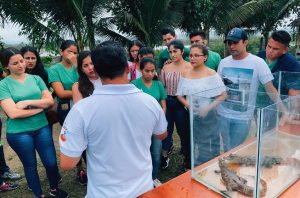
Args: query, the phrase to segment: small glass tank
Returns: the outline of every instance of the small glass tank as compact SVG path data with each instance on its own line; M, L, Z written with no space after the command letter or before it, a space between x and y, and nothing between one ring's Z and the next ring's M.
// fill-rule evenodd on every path
M218 97L211 97L217 90L209 90L195 94L189 95L190 110L191 138L192 174L192 178L208 187L226 197L277 197L300 177L300 95L291 96L267 93L263 91L255 92L247 91L247 85L242 83L241 86L232 85L230 86L226 85L226 90L227 96L225 100L218 100ZM287 89L287 93L291 95L289 91L295 88L296 94L298 84L300 91L299 73L278 73L274 75L274 84L278 88L280 93L284 93L283 89Z

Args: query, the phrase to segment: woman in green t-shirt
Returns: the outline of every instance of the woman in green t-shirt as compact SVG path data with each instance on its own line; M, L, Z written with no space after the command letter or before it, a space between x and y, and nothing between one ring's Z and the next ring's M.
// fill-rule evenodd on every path
M13 48L7 48L1 52L0 60L3 66L9 70L9 75L0 82L0 99L2 108L8 117L6 122L7 140L12 149L16 152L23 165L26 179L29 187L33 192L36 197L44 197L41 187L37 170L36 150L38 152L46 171L50 186L50 195L55 196L59 194L63 197L68 197L68 195L65 191L58 189L59 172L57 164L56 154L52 137L52 134L45 115L44 110L54 103L53 99L44 82L39 76L27 74L25 73L26 65L22 55L19 51Z
M78 51L76 42L71 40L67 40L62 42L61 46L59 51L61 56L61 62L58 63L50 67L48 74L49 78L49 82L58 98L58 105L57 110L58 116L58 120L61 125L62 126L65 119L71 107L72 91L72 87L75 82L77 82L79 77L76 69L77 63L77 57Z
M164 112L166 112L166 92L162 83L157 79L156 72L156 64L153 58L150 58L146 57L141 60L140 64L140 68L143 76L131 82L133 84L139 89L141 89L143 92L148 94L154 97L160 104ZM162 144L161 140L156 137L153 134L151 141L151 145L150 149L151 153L153 169L152 173L152 177L155 188L156 187L162 183L158 180L158 175L160 164L161 148Z
M43 80L48 88L50 88L50 86L48 82L48 74L42 62L39 54L36 48L29 46L25 46L20 50L24 58L26 65L26 73L40 76ZM54 124L58 122L57 117L57 107L58 106L54 105L53 106L45 111L48 122L52 130ZM54 97L55 93L51 95Z

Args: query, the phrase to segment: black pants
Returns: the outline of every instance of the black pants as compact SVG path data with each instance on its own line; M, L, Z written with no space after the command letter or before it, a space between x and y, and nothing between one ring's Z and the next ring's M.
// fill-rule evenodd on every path
M1 118L0 120L0 184L2 184L3 180L1 176L4 172L9 171L9 168L6 163L4 155L3 145L1 141L2 125Z

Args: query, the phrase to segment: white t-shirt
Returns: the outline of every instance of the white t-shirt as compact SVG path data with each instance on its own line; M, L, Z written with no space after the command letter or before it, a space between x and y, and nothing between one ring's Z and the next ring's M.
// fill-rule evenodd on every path
M140 78L141 76L142 78L142 72L140 72L140 71L136 69L136 79Z
M89 179L86 197L90 198L99 197L117 198L122 197L131 198L136 197L153 188L152 174L152 165L150 152L151 138L152 134L161 134L166 131L167 123L164 113L155 99L151 96L142 92L130 83L125 85L103 85L100 89L96 89L91 96L81 100L75 104L67 116L61 131L60 140L60 150L64 155L72 157L79 157L84 150L86 150L87 156L87 174Z
M102 83L100 78L99 78L95 80L90 80L94 86L94 90L99 89L101 86L102 88Z
M270 70L268 66L264 60L250 53L244 59L240 60L234 60L231 55L223 59L222 59L218 67L218 71L219 75L223 78L224 83L228 89L228 96L225 102L218 106L218 114L227 118L233 119L244 120L248 120L252 118L255 107L257 91L260 83L265 84L273 80L273 77Z
M176 95L182 96L186 96L188 101L190 102L191 98L189 97L192 97L192 102L193 104L197 103L197 106L201 107L203 106L207 106L211 101L210 97L211 98L221 95L226 89L222 80L220 76L216 73L214 75L202 78L196 79L191 79L185 78L181 76L177 87L177 91Z

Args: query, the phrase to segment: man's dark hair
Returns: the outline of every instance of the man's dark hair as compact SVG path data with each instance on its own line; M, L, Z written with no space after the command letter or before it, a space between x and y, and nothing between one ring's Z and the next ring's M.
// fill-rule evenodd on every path
M60 49L63 51L70 47L70 46L74 46L78 48L78 46L76 42L72 40L64 40L61 44Z
M22 56L21 52L15 48L11 47L3 49L0 53L0 61L3 67L6 68L8 66L10 58L13 56L18 54Z
M133 62L134 60L134 59L131 54L130 51L133 46L138 46L139 48L139 49L143 47L144 47L144 45L141 41L137 40L132 41L130 42L128 47L129 61Z
M184 49L184 45L182 41L177 39L176 39L172 41L168 44L168 48L169 50L172 45L175 49L180 49L183 53Z
M92 82L90 81L88 77L83 71L83 63L84 59L92 55L90 51L81 51L78 56L77 59L77 70L79 75L78 84L78 88L83 97L83 98L87 97L92 94L94 90L94 86Z
M154 52L153 48L149 47L141 47L138 52L138 55L144 56L142 55L152 54L154 57Z
M271 38L276 41L283 44L288 47L291 40L290 34L287 32L283 30L278 30L280 31L276 31L271 34Z
M26 52L30 52L34 54L36 57L36 64L32 70L30 72L27 68L26 71L26 72L34 75L39 75L43 80L48 88L50 88L49 82L48 79L48 75L41 60L40 56L36 48L35 48L31 46L24 46L26 47L22 47L20 51L20 53L21 51L23 58Z
M95 67L95 69L101 78L106 78L113 79L115 78L123 75L128 63L127 64L126 52L124 48L117 43L112 43L114 44L106 45L101 45L97 46L95 50L92 51L91 55L92 61Z
M170 34L175 37L175 30L171 27L168 27L161 29L161 34L163 35Z
M189 35L189 37L190 39L195 36L200 36L204 41L206 39L206 35L205 32L201 31L194 31L196 32L191 32Z

